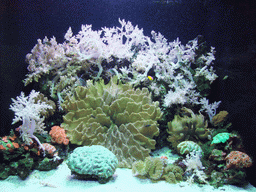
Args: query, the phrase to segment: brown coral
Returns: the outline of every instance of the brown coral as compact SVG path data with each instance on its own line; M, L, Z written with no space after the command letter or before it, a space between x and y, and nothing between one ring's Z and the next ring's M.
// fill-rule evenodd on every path
M228 116L228 112L226 111L220 111L219 113L212 118L212 122L214 126L217 126L224 122L227 118Z
M245 153L238 151L233 151L227 155L225 159L226 159L226 169L233 168L239 168L250 167L252 164L252 159Z

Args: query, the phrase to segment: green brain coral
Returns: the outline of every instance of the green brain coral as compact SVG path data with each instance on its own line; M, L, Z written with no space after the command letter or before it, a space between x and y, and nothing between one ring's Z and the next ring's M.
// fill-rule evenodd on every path
M179 154L183 155L185 154L189 154L193 151L199 151L202 155L202 150L200 146L196 143L192 141L184 141L180 143L177 145L177 149L179 153Z
M104 84L103 80L93 83L91 80L87 81L87 87L78 86L75 90L74 95L66 98L62 105L63 109L68 113L63 118L64 121L61 126L65 129L71 143L79 145L100 145L104 146L113 152L118 157L119 163L119 167L131 167L132 163L137 160L144 160L149 154L151 149L154 149L156 143L153 137L159 134L158 124L157 120L161 119L162 113L160 110L158 102L152 102L151 95L147 88L138 89L134 89L131 85L118 83L116 77L112 78L108 84Z

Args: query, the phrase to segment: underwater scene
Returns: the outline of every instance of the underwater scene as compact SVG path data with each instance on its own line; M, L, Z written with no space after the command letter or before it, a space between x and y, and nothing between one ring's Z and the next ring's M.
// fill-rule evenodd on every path
M239 192L256 191L255 147L256 67L256 31L254 15L256 6L249 1L238 2L215 0L137 0L82 0L8 1L2 0L1 5L0 25L3 27L0 33L1 71L0 178L0 192L21 192L31 190L53 192L58 191L95 191L99 192L157 191L165 192L174 191Z

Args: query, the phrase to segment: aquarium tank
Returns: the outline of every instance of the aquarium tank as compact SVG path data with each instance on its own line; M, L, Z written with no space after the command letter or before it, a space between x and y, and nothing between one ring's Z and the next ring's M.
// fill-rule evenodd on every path
M1 106L0 137L0 192L47 191L150 191L240 191L256 191L255 147L256 67L256 40L255 3L248 0L239 2L216 0L125 0L118 1L108 0L76 0L15 1L1 0L0 5L0 64Z

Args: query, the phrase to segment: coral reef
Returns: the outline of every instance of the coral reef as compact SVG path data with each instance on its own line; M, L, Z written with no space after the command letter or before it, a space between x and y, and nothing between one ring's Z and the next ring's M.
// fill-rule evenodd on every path
M26 179L32 171L36 169L41 170L49 170L54 169L63 162L63 159L58 157L57 153L53 153L55 148L47 143L41 144L45 147L45 151L40 150L38 144L35 140L29 145L24 144L24 143L20 137L19 127L14 133L12 130L10 136L5 136L2 138L0 138L0 179L5 179L12 175L18 175L22 179Z
M82 25L82 30L74 36L70 27L65 35L63 44L57 43L56 38L40 40L26 57L29 73L24 81L25 86L34 81L39 88L58 102L59 112L53 119L58 120L45 125L60 124L60 116L64 113L62 126L53 126L49 133L51 138L44 134L44 120L53 114L56 107L54 102L49 100L42 94L34 90L26 97L23 92L12 104L9 108L15 112L14 123L22 120L22 125L16 130L20 132L0 139L0 178L5 179L10 175L18 175L24 180L33 169L48 170L52 169L62 162L58 154L63 153L67 154L70 147L77 147L69 157L68 165L72 172L81 178L96 178L103 184L110 179L117 167L131 168L134 176L149 178L153 181L165 180L170 183L176 183L184 179L191 183L196 182L220 186L224 184L238 184L246 180L245 168L252 166L252 160L247 154L243 153L241 138L233 132L227 130L232 124L226 122L229 112L223 111L216 113L221 101L210 103L206 97L210 92L210 85L217 77L213 65L215 51L213 47L207 49L200 35L183 46L178 39L170 43L159 33L152 31L150 38L144 35L143 30L132 24L119 19L120 27L104 28L94 32L91 25ZM152 149L164 147L167 135L167 141L171 142L172 148L183 156L179 156L169 151L164 153L150 153ZM215 129L208 128L208 121L212 125ZM55 146L49 144L50 140ZM41 183L46 186L50 184Z
M83 179L94 178L98 179L100 183L105 183L111 178L115 171L117 167L118 163L118 161L115 155L105 147L97 145L92 145L94 146L89 146L77 147L70 155L67 161L67 164L71 171L71 173L77 175L78 177Z
M64 122L61 125L66 131L67 136L72 144L83 145L101 145L106 147L117 155L120 167L131 167L131 164L136 160L144 160L149 154L150 150L155 148L156 141L152 138L159 134L158 124L157 120L161 119L162 113L160 110L158 102L152 102L150 93L146 88L134 90L131 85L118 83L116 77L113 77L107 85L105 85L103 80L93 83L91 81L87 81L87 87L77 87L73 96L67 97L62 106L68 112L63 118Z

